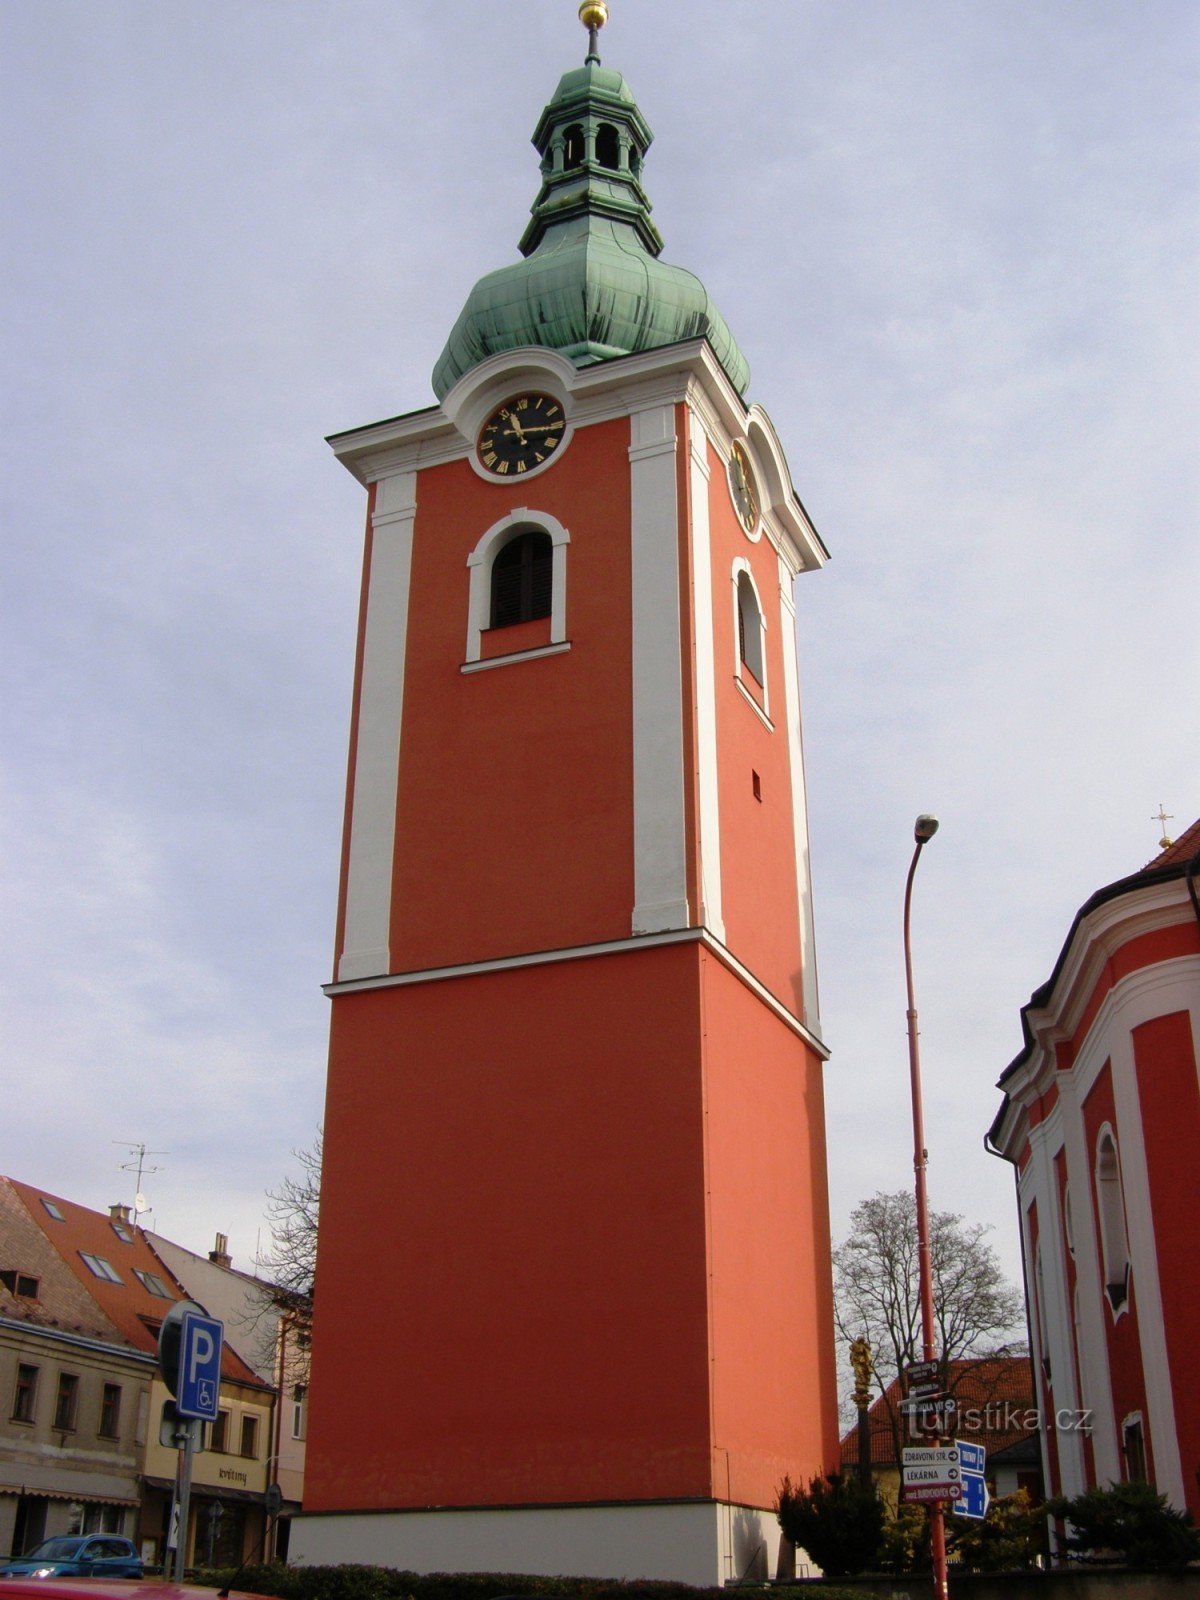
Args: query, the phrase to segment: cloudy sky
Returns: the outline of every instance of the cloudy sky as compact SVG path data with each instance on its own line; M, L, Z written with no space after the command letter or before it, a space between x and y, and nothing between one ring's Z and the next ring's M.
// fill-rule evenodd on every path
M134 1194L125 1146L149 1146L154 1226L198 1250L221 1228L248 1265L263 1225L263 1196L321 1120L330 959L362 529L362 493L323 444L325 434L431 403L431 366L475 278L512 259L538 180L530 133L561 72L583 58L574 0L3 0L3 449L0 1003L4 1075L0 1170L97 1207ZM834 1232L862 1197L911 1182L899 911L917 811L943 819L918 876L915 936L934 1206L990 1223L1005 1265L1018 1268L1011 1172L982 1150L1000 1072L1019 1046L1018 1006L1047 975L1079 903L1155 854L1161 801L1179 830L1200 812L1197 706L1200 9L1193 0L691 0L614 0L603 56L626 73L657 136L645 173L669 259L698 271L736 334L833 561L797 593L828 1080Z

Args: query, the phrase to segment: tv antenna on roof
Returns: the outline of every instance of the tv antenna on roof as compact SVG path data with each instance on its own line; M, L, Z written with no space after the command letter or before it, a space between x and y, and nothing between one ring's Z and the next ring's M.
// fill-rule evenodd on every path
M120 1164L120 1170L137 1173L135 1198L133 1206L135 1226L139 1217L148 1210L148 1205L142 1187L143 1175L151 1175L162 1170L160 1166L146 1166L146 1156L166 1155L171 1152L148 1150L143 1142L134 1143L117 1140L112 1142L125 1148L136 1159Z

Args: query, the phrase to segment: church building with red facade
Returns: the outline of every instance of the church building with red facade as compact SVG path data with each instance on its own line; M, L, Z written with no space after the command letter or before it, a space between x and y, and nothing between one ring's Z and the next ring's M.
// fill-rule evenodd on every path
M1200 1389L1195 1380L1195 1349L1200 1336L1200 1276L1196 1268L1200 1156L1200 827L1198 821L1145 868L1098 891L1078 912L1052 975L1022 1010L1026 1045L1000 1079L1004 1100L988 1137L989 1146L1015 1166L1037 1380L1047 1491L1071 1496L1121 1480L1148 1480L1176 1506L1200 1517Z

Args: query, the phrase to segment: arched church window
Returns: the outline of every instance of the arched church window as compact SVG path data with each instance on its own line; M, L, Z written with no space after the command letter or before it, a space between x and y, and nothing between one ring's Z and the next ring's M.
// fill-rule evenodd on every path
M564 149L564 166L566 170L583 165L585 151L584 132L582 126L575 123L566 129Z
M490 622L491 628L500 628L534 620L551 615L553 587L553 543L549 533L541 529L527 529L508 541L497 554L492 564Z
M597 160L601 166L611 170L620 169L620 144L616 128L610 124L602 124L598 131L596 145Z
M1098 1137L1095 1169L1096 1195L1105 1272L1105 1290L1114 1314L1127 1303L1130 1264L1123 1192L1117 1147L1111 1129L1106 1126Z
M761 687L765 684L765 673L763 649L763 619L753 582L747 570L738 573L736 595L737 601L738 649L739 661Z

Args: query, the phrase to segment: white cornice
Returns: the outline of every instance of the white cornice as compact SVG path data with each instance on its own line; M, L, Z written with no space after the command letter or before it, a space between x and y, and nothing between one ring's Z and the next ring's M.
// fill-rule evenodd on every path
M328 983L322 989L330 997L384 988L405 987L542 965L634 952L642 948L700 942L713 954L824 1061L831 1055L827 1045L782 1003L706 928L692 927L621 939L407 972Z
M381 478L469 457L480 428L492 409L522 384L536 384L561 398L574 428L612 420L649 407L686 401L695 409L718 450L727 457L733 439L749 438L765 475L764 523L770 540L793 574L823 566L828 555L793 487L780 441L766 412L756 404L747 409L705 340L698 339L579 368L554 349L527 347L495 354L466 373L445 397L442 405L333 435L327 440L337 457L364 486Z
M1026 1021L1033 1036L1032 1054L1045 1053L1053 1060L1054 1046L1073 1037L1108 962L1124 946L1139 936L1191 920L1192 914L1181 879L1131 890L1101 904L1077 923L1052 991L1044 1005L1025 1010ZM1029 1082L1029 1073L1023 1070L1012 1082Z

